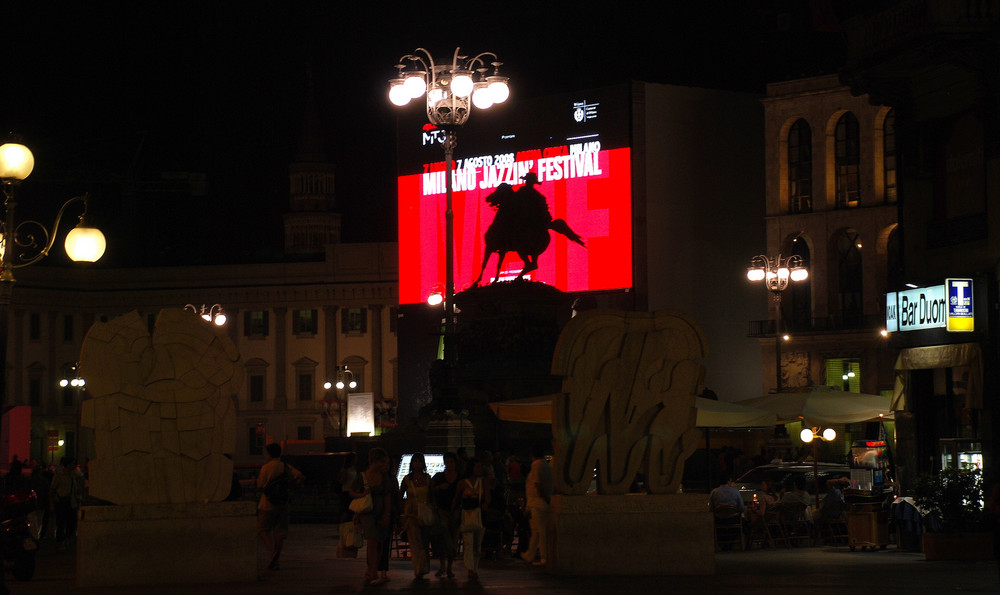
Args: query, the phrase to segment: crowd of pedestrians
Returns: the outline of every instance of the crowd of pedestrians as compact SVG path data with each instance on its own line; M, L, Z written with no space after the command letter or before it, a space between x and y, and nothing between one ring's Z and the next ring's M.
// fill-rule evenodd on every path
M509 554L539 566L546 563L545 534L549 502L553 492L553 474L544 447L535 447L530 454L530 460L480 450L473 458L464 448L443 455L444 468L431 475L423 453L412 454L408 471L398 482L395 471L398 466L383 448L373 447L362 462L353 452L345 457L336 482L341 492L339 556L357 557L361 552L367 562L363 580L372 587L389 581L388 569L393 537L404 539L409 550L414 580L425 581L432 571L438 580L455 580L457 557L469 581L479 581L479 563L485 555ZM273 463L280 455L279 449L258 476L257 485L262 492L258 509L261 537L272 556L271 568L276 570L281 540L287 532L287 511L277 514L268 511L267 484L276 475ZM515 533L519 546L513 549Z

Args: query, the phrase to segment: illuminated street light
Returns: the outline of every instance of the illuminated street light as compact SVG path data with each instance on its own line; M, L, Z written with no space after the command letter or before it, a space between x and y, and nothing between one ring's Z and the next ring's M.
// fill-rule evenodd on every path
M347 393L357 388L358 384L353 373L345 366L337 366L337 373L334 381L326 381L322 387L328 391L335 387L337 391L335 397L338 403L338 422L339 426L338 430L342 436L346 436L346 425L345 420Z
M510 93L508 78L500 75L499 68L502 64L493 52L483 52L470 59L460 53L460 48L456 48L451 63L437 64L427 50L418 47L413 53L402 56L396 66L398 76L390 81L389 98L394 105L405 106L412 100L425 96L426 111L429 122L445 132L443 143L446 169L446 230L446 286L443 298L445 309L445 337L453 336L455 320L454 251L452 195L452 170L454 151L457 144L457 131L467 122L473 107L485 109L508 100ZM445 348L445 357L454 362L454 355L452 348Z
M200 309L192 304L186 304L184 308L193 312L198 315L207 322L213 323L217 326L221 326L225 325L227 321L227 317L222 306L217 303L209 307L204 304L200 305Z
M771 294L773 303L775 307L775 341L776 363L776 391L781 393L782 385L781 362L781 340L789 341L788 335L781 333L782 320L781 305L782 293L789 287L790 283L803 281L808 278L808 271L800 255L795 255L785 258L779 255L773 258L762 255L753 257L746 275L749 280L755 282L762 282Z
M819 427L804 427L800 433L800 439L805 443L811 443L813 448L813 465L815 488L816 508L819 509L819 498L820 488L818 468L818 444L820 441L831 442L836 438L836 431L832 428L826 428L821 431Z
M14 270L35 264L47 256L51 250L59 231L61 221L69 205L82 202L83 212L79 216L77 225L65 236L64 249L71 260L78 262L95 262L103 256L106 248L106 239L101 231L89 225L86 220L89 194L73 197L63 203L57 213L53 224L49 228L35 220L16 221L16 189L30 174L34 166L34 158L31 152L25 145L12 141L0 145L0 183L2 187L4 206L3 220L0 224L0 408L6 395L6 354L9 323L9 312L15 280Z

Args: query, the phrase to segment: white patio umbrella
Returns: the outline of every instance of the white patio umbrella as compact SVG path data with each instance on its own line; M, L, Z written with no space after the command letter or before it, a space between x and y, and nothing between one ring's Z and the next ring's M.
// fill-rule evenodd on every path
M847 392L826 386L814 386L795 389L788 389L783 391L741 401L737 404L771 412L777 415L778 423L786 423L803 419L813 425L857 423L882 419L891 419L890 398L877 395Z

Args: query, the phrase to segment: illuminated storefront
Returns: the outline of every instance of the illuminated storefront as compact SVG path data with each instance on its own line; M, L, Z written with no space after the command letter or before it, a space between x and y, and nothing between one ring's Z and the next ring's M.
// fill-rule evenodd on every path
M899 352L895 367L896 378L893 397L893 408L896 412L900 457L904 469L910 468L910 476L952 466L966 468L984 466L983 439L988 435L990 423L984 412L984 348L988 326L987 295L988 280L984 278L948 278L943 283L889 293L886 297L886 329L892 333L892 344Z

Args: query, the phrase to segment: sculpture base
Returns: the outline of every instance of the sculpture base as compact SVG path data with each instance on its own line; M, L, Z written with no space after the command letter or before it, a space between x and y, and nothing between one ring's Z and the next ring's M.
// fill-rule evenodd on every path
M256 503L240 501L196 504L120 505L81 507L77 543L77 583L78 587L238 582L253 582L257 579L256 556L258 540L256 534Z
M578 575L702 575L715 573L713 519L704 495L692 494L660 495L603 495L571 496L553 495L549 522L547 571L557 574Z
M435 420L428 423L424 432L425 442L425 451L429 453L437 453L454 452L461 447L474 451L475 447L474 429L472 423L467 419L452 418L452 419Z

